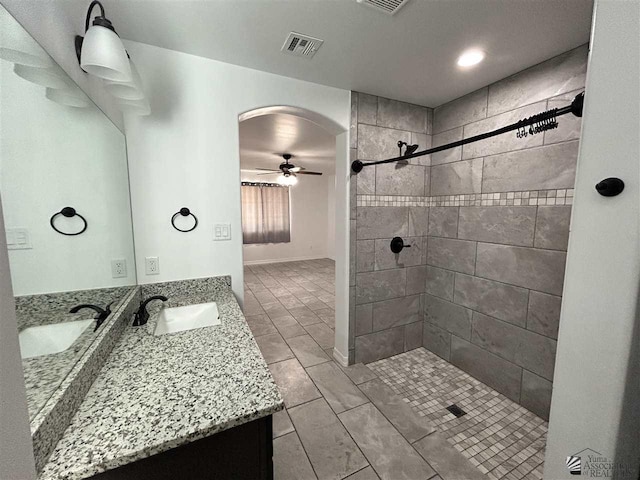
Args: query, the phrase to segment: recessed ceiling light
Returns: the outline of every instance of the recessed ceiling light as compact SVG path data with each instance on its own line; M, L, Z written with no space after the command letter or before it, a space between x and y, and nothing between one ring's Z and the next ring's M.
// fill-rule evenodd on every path
M474 49L472 50L468 50L462 53L458 59L457 64L461 67L469 67L478 64L485 58L485 54L482 50Z

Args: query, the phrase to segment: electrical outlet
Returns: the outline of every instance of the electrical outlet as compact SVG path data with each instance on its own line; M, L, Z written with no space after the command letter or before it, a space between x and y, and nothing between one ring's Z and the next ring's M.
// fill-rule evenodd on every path
M112 278L122 278L127 276L127 272L126 261L125 259L113 259L111 262Z
M160 273L159 268L159 258L157 257L146 257L145 260L145 271L146 275L157 275Z

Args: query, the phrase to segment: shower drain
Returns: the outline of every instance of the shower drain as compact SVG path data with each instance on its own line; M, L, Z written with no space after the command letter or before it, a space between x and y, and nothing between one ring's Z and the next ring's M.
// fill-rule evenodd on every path
M448 411L458 418L463 416L467 414L466 413L462 408L455 404L453 404L445 408L448 410Z

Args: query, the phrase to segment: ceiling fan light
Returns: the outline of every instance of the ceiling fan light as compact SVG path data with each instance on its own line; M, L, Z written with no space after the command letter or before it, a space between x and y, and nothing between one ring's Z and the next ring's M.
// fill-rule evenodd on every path
M127 53L121 40L114 31L104 26L94 24L87 31L82 44L80 64L84 71L102 79L120 82L132 82L132 73Z

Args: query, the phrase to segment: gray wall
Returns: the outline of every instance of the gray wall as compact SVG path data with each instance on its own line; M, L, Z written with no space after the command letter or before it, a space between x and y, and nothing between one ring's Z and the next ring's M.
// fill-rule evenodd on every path
M350 274L351 287L350 330L350 361L366 363L419 347L422 343L422 302L426 257L426 209L409 207L401 195L411 195L422 201L429 192L429 158L421 157L406 165L383 165L365 168L360 174L352 176ZM426 108L378 97L352 92L351 154L354 159L375 160L398 156L397 140L420 144L420 149L429 148L431 141L432 110ZM398 255L391 253L389 245L393 236L401 236L413 246ZM364 206L365 195L373 195L385 200L370 202L373 206ZM383 203L388 206L375 206Z
M421 333L423 346L541 416L548 419L560 309L581 120L571 116L560 117L558 129L520 139L513 133L432 155L423 165L368 167L358 175L355 226L355 294L354 331L355 361L368 362L415 348ZM433 129L428 128L425 143L435 146L482 133L550 108L567 105L584 86L587 54L586 45L439 107L433 113ZM363 125L363 108L373 113L371 97L359 94L357 158L367 160L395 156L394 141L402 133ZM416 247L394 259L386 240L395 235L407 237ZM416 309L423 313L422 333L415 319ZM379 99L376 121L380 121ZM421 185L422 172L427 183Z

